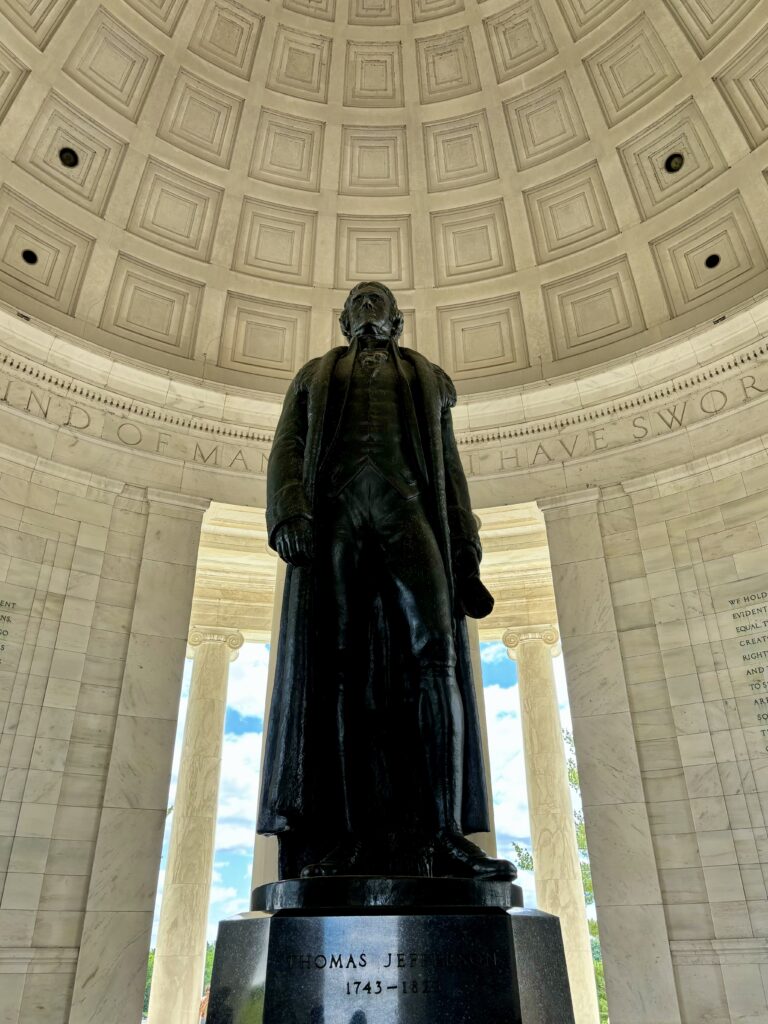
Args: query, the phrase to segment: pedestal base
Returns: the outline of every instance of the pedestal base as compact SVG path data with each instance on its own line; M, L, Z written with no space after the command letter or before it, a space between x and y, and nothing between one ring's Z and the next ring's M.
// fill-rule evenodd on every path
M298 911L310 914L339 914L344 912L377 913L416 913L465 912L470 909L480 910L520 908L524 906L522 889L510 881L476 880L447 877L440 878L405 876L383 877L351 876L283 880L262 885L253 890L250 910L272 913L287 911Z
M573 1015L558 918L536 911L491 909L465 912L352 913L320 915L298 911L282 912L270 918L256 913L243 914L219 926L207 1024L573 1024Z

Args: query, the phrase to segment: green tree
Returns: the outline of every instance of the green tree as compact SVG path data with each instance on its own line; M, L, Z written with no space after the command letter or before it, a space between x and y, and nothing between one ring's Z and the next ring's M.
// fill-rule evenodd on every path
M212 972L215 953L215 943L207 943L206 949L205 968L204 974L203 989L210 985L211 981Z
M598 925L596 920L590 919L588 923L592 946L592 950L597 986L600 1018L601 1024L608 1021L608 1008L605 987L604 970L598 931Z
M146 1019L148 1013L150 992L155 956L155 950L151 949L148 956L146 980L145 987L145 992L143 1008L143 1015Z
M533 871L533 859L531 851L527 848L516 842L512 843L515 854L518 869L529 871Z

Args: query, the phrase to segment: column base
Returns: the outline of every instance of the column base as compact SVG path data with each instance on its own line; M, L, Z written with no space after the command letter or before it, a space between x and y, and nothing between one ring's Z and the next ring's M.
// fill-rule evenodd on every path
M270 917L251 912L220 923L211 988L207 1024L434 1024L451 1021L475 1024L573 1024L574 1019L558 918L538 911L481 907L388 909L381 907L320 913L309 910L282 910Z

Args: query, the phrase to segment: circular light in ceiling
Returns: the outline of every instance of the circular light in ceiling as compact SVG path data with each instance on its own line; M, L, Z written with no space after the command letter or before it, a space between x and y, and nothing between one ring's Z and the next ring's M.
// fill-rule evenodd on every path
M669 154L666 159L664 165L666 171L671 174L679 172L683 166L685 161L684 155L678 152Z
M705 266L709 269L714 269L719 265L721 261L721 257L717 254L710 254L705 260Z
M36 252L30 249L24 249L21 254L22 258L24 262L30 265L35 265L38 261L38 256Z
M79 163L79 157L77 152L71 147L64 147L59 150L59 158L61 163L68 168L75 168Z

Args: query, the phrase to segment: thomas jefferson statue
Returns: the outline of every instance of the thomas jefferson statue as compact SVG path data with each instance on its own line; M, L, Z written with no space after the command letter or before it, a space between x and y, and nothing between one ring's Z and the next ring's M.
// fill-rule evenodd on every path
M517 872L509 862L490 858L465 835L489 830L477 709L473 689L465 616L482 617L492 610L493 600L479 579L480 545L452 427L451 410L457 396L448 375L416 352L398 346L404 320L388 287L364 282L350 291L339 323L349 343L305 364L291 384L275 435L268 471L268 541L288 564L258 820L259 832L280 837L280 877L407 874L512 880Z

